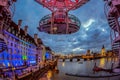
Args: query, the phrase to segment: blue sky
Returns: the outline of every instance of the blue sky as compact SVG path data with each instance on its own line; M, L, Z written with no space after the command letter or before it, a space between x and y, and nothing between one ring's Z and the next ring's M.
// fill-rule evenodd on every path
M17 23L18 18L23 20L22 28L26 25L30 26L29 27L28 32L32 37L34 33L37 33L42 40L45 45L50 47L51 49L57 53L69 54L70 53L86 53L86 50L89 49L94 52L99 51L101 50L102 45L105 45L106 49L111 49L109 34L110 33L110 29L107 22L104 12L104 4L103 0L90 0L89 2L77 9L69 12L69 13L74 15L78 17L81 22L80 30L77 32L70 35L51 35L41 32L38 31L37 28L39 25L39 23L40 19L46 15L51 13L48 9L44 8L33 0L17 0L15 14L13 18L13 20Z

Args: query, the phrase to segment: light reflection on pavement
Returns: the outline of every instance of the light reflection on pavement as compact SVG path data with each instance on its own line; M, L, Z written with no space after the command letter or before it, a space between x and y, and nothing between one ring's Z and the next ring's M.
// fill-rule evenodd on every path
M53 80L51 79L52 77L53 73L50 69L46 74L45 72L45 75L41 78L38 80Z

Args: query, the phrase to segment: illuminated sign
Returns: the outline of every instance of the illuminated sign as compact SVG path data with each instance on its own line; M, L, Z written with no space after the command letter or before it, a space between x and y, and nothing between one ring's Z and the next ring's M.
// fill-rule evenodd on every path
M47 52L45 54L45 59L50 59L50 54L51 53Z
M23 55L22 58L23 60L27 60L27 56L25 55Z

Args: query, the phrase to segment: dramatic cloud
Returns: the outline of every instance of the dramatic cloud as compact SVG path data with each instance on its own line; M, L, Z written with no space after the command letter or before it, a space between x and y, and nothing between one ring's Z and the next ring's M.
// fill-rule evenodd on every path
M89 19L88 21L82 24L83 27L88 28L91 24L95 22L95 20L93 19Z
M109 34L110 30L109 26L104 13L104 4L103 0L91 0L87 3L79 8L79 9L72 11L70 11L70 14L72 14L79 18L79 19L81 22L80 30L78 32L68 35L51 35L41 32L38 31L37 28L39 25L39 23L40 19L46 15L51 13L51 12L42 6L37 3L33 0L18 0L16 4L16 8L15 15L14 14L13 20L17 23L18 18L23 20L22 29L24 25L28 25L29 27L28 33L29 33L32 37L34 33L38 33L39 36L42 40L45 45L50 47L51 49L57 53L62 53L66 54L73 53L86 53L87 49L89 49L94 52L100 52L101 49L104 44L106 48L107 49L111 49Z
M75 52L76 50L76 52L84 50L85 49L83 49L79 47L77 48L75 48L71 51Z

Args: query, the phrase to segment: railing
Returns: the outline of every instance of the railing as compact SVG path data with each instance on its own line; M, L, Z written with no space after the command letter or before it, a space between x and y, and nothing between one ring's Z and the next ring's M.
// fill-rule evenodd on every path
M38 68L40 69L34 72L32 71L24 75L25 74L20 75L16 77L17 79L18 80L39 80L39 78L43 76L48 70L54 68L54 66L58 65L56 63L56 61L52 61L54 62L51 62L45 65L43 68Z

